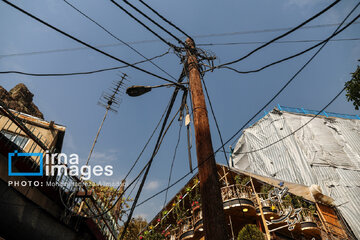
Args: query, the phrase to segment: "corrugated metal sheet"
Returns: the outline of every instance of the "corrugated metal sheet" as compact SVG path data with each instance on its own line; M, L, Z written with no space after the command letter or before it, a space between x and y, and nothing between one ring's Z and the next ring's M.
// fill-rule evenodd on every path
M291 133L311 119L313 115L280 111L275 109L251 127L245 130L234 149L233 159L234 167L259 174L309 186L315 184L320 186L324 194L335 199L335 203L356 236L360 240L360 120L320 116L316 118L299 131L283 140L269 147L259 151L255 151L276 141Z

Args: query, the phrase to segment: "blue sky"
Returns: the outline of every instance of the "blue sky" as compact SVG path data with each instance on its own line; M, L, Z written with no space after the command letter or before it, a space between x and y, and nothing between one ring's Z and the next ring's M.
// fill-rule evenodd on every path
M67 127L63 151L67 153L78 153L84 162L105 110L97 104L99 97L115 80L119 80L119 71L110 71L97 74L67 77L33 77L17 75L0 75L0 84L9 90L18 83L24 82L35 95L34 102L44 114L46 120L53 120ZM279 28L295 26L327 6L330 2L317 0L239 1L232 0L224 1L168 1L152 0L149 4L193 37L199 35ZM52 53L12 56L3 56L10 54L78 47L82 46L11 8L0 2L0 71L13 70L38 73L60 73L86 71L123 65L89 49ZM228 139L310 58L314 51L305 55L254 74L242 75L223 69L207 73L205 78L224 139ZM137 98L130 98L124 94L117 114L110 113L104 126L90 164L113 164L114 176L105 181L120 181L136 158L159 119L172 93L172 88L162 88ZM355 68L360 55L359 41L340 41L329 43L315 59L271 105L267 111L277 104L319 110L336 95ZM116 40L61 1L22 0L12 2L61 29L92 45L115 44ZM153 35L131 19L109 1L98 1L94 0L80 1L68 0L120 38L127 42L156 39ZM166 186L170 166L178 133L179 123L175 122L166 137L152 168L141 199L146 198ZM286 44L273 44L234 66L242 70L250 70L295 53L313 44L311 43L290 43ZM266 32L268 33L245 34L217 37L195 38L196 43L209 43L255 41L268 41L283 32ZM221 46L203 47L218 57L216 64L239 58L259 45L247 45ZM332 9L308 25L339 23L357 2L353 0L343 0ZM182 134L174 169L173 180L179 178L188 171L185 127ZM335 27L298 30L283 40L324 39L334 31ZM156 85L164 82L133 69L128 68L120 70L129 75L130 85ZM151 57L165 52L169 49L164 43L157 41L151 43L135 44L134 47L146 56ZM176 55L170 54L154 61L177 78L182 68ZM103 50L129 62L144 60L125 46L101 48ZM136 213L151 219L162 206L165 195L161 195L138 209ZM342 95L327 111L351 114L359 114ZM360 37L360 24L355 24L336 37L349 38ZM151 155L153 141L130 178L134 177ZM212 119L210 123L215 150L221 145ZM160 75L165 75L149 63L140 66ZM183 184L179 184L168 193L170 198ZM217 154L216 161L225 164L223 154ZM145 12L158 19L136 1L132 1ZM193 146L193 160L196 165L195 150ZM153 27L166 38L166 34ZM178 37L182 35L171 28Z

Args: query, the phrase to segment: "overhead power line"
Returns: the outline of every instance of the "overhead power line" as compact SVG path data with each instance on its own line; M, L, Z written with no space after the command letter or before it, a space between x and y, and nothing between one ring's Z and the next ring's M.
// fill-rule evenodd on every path
M153 73L129 63L99 49L67 33L46 22L26 11L10 2L6 0L1 0L5 3L30 17L52 29L64 35L69 38L73 39L75 41L104 55L115 60L127 65L131 67L147 74L171 83L178 85L176 82L170 80Z
M312 61L327 44L329 42L329 38L328 40L323 43L323 44L315 53L295 74L267 103L247 122L242 127L242 128L237 131L238 132L231 137L233 138L248 124L261 112L286 88L301 71ZM354 7L346 16L333 33L336 33L347 20L356 9L360 6L360 2L358 2ZM330 102L326 105L325 106L315 117L325 110L329 105L337 99L344 90L343 88ZM344 27L346 27L360 17L360 13L351 21ZM281 141L277 141L273 143L266 146L260 149L264 149L275 144ZM289 135L293 134L302 128L303 126L298 129ZM307 122L304 126L308 124L308 122ZM289 137L287 136L282 139ZM260 151L258 150L253 150L256 151Z
M163 113L160 118L152 133L145 144L138 156L128 171L123 180L123 181L127 181L126 180L130 174L137 164L141 157L145 151L151 140L161 123L170 105L170 102L169 102ZM141 171L136 178L136 180L129 184L128 188L124 190L124 192L128 190L129 186L133 185L134 182L136 182L135 183L132 189L128 195L127 200L131 195L132 193L139 181L141 176L142 175L144 171ZM112 202L116 194L119 190L121 186L121 183L114 192L111 197L111 198L109 202ZM117 201L116 201L111 208L112 208L116 205ZM122 198L124 194L123 194L118 198Z
M252 120L256 118L256 116L263 112L265 108L269 106L287 87L306 67L306 66L310 64L313 59L317 56L326 45L328 42L327 40L311 57L305 64L303 64L301 68L286 82L274 96L269 99L267 103L256 112L239 130L224 144L226 144L238 135ZM335 30L334 33L338 31L338 30L345 22L351 15L356 9L359 6L360 2L347 14L347 15Z
M145 165L142 169L123 191L114 203L104 211L102 213L91 215L82 216L82 217L89 218L96 218L102 216L106 214L110 211L117 205L118 201L122 200L122 199L124 195L130 188L135 182L135 184L134 188L137 184L140 178L148 168L148 167L151 163L153 158L157 153L159 149L159 145L157 143L157 147L153 148L156 149L155 153L152 157ZM169 112L171 107L172 107L173 97L169 100L169 102L165 110L165 113L170 114ZM72 212L72 209L71 209L66 205L61 196L62 196L60 192L60 199L65 208L70 212ZM146 147L150 140L151 139L149 139L139 156L138 159L139 159ZM160 137L161 135L160 145L162 140L167 132L166 130L163 134L159 135ZM128 176L132 170L136 163L135 163L129 171L127 175ZM118 192L121 186L120 184L114 192ZM165 118L163 124L165 124L167 120ZM163 117L165 116L163 115L160 120L160 122ZM152 132L155 133L156 129ZM182 80L182 77L178 78ZM113 193L112 197L112 199L114 195ZM178 91L178 88L175 89ZM126 178L124 178L125 182ZM155 127L158 128L158 126ZM153 133L151 136L152 137Z
M187 37L191 39L191 37L186 33L178 27L163 16L158 12L155 10L142 0L139 0L140 2L148 8L159 17L173 27L183 34Z
M129 65L123 65L123 66L108 68L101 69L90 71L81 72L63 73L33 73L18 71L0 71L0 74L18 74L31 76L44 77L51 77L66 76L81 75L85 75L97 73L102 72L115 70L129 67ZM170 52L168 51L164 53L154 57L150 58L149 59L153 60L160 57L164 56ZM148 62L148 60L143 60L138 62L132 63L132 65L137 65L141 63Z
M171 164L169 172L169 174L167 186L171 185L170 184L171 178L172 178L173 168L175 161L177 153L177 151L181 138L181 133L183 121L180 122L180 127L179 127L177 143L176 143L175 147ZM165 195L164 202L163 206L165 206L167 199L168 191L166 191Z
M249 151L236 153L237 154L245 154L257 152L263 150L272 146L284 140L290 136L295 134L297 132L303 128L307 125L324 111L325 111L327 107L331 105L344 91L346 88L345 86L333 99L318 112L310 119L304 124L289 134L283 137L272 143L260 148Z
M224 154L225 160L227 163L227 155L224 146L225 146L223 140L219 125L216 117L215 112L213 108L212 102L209 95L206 84L203 78L200 80L202 80L204 87L204 88L206 95L210 108L215 124L219 137L220 141L222 145L222 147Z
M241 31L222 33L205 34L201 35L195 35L194 38L200 38L219 37L227 36L244 35L252 34L265 33L274 32L287 31L293 29L293 27L286 27L282 28L273 28L269 29L251 30ZM301 27L299 30L312 29L337 26L340 24L338 23L333 23L331 24L318 24L314 25L306 26ZM360 22L356 22L353 24L359 24Z
M76 47L74 48L68 48L38 51L20 53L16 53L4 54L0 55L0 58L20 56L28 56L40 54L53 53L73 51L80 50L86 50L90 48L84 47ZM201 38L206 38L214 36L216 37L236 35L241 35L258 33L269 32L273 32L284 31L292 28L276 28L274 29L269 29L248 31L223 33L206 35L195 35L192 37L196 39ZM255 41L249 41L247 42L238 42L216 43L201 43L196 46L207 46L226 45L230 45L253 44L263 44L267 42ZM334 24L322 24L309 26L305 26L300 29L299 30L337 26L340 24L338 23ZM151 43L161 41L156 39L150 40L145 40L126 42L130 45ZM308 42L312 42L323 41L321 40L291 40L287 41L277 41L273 43L287 43ZM114 43L112 44L93 45L97 48L101 48L114 47L125 45L121 43ZM356 37L351 39L335 39L331 41L343 41L358 40ZM359 24L360 22L355 22L352 24ZM170 38L165 40L171 40Z
M234 68L226 66L223 66L223 68L226 68L241 74L255 73L263 70L267 68L291 59L299 56L323 44L328 42L334 37L346 29L356 21L360 16L360 14L356 17L345 26L339 30L336 31L327 38L324 40L300 52L285 58L279 60L272 63L266 65L260 68L254 70L246 71L240 71Z
M216 68L220 68L226 65L228 65L236 63L243 60L263 48L280 39L283 38L288 35L299 29L303 26L315 19L333 7L342 0L337 0L335 1L327 7L302 23L281 35L258 47L250 52L244 56L238 59L213 67Z
M234 138L261 112L288 86L296 77L316 56L320 52L327 42L325 42L322 46L293 76L267 103L255 114L234 134L213 153L215 154L224 148L223 147L227 144ZM191 172L188 172L168 187L160 191L141 202L136 206L139 206L171 188L191 174ZM317 115L326 110L326 108L332 104L342 93L346 89L344 88L337 94L336 94L334 98L319 111ZM350 16L360 4L359 2L348 14L340 24L334 32L336 32ZM263 147L262 150L277 143L300 130L304 126L300 126L298 129L286 136L281 140L276 141L268 146ZM206 160L201 163L202 164L207 161L211 157L209 156ZM309 121L303 125L307 125L310 121ZM196 166L195 169L196 169L200 166ZM312 121L316 116L311 119Z
M143 168L133 180L124 190L113 204L113 205L107 208L108 209L103 212L95 215L90 216L88 215L82 217L91 218L96 218L101 216L107 213L115 207L117 203L121 200L124 194L128 191L131 186L135 183L135 187L136 186L138 182L140 177L141 177L151 164L153 159L157 153L164 138L168 130L176 115L175 115L171 122L168 126L167 129L160 135L159 133L159 138L161 135L160 141L157 141L158 143L154 149L156 149L156 150L150 159ZM177 93L179 89L180 88L176 88L171 99L170 100L165 110L166 114L170 114L170 108L172 108L173 103L173 99L176 98ZM62 197L61 200L64 206L68 211L72 212L72 210L64 203ZM182 73L179 78L177 82L181 83L184 77L184 74ZM149 139L139 156L138 159L139 159L146 147L150 140L151 139ZM128 176L132 170L136 163L134 163L134 164L129 171L127 175ZM162 129L167 120L165 118L164 120L163 125ZM121 185L119 185L117 189L114 191L116 192L118 191ZM152 134L150 138L151 138L154 133L155 133L156 129L155 129ZM163 117L165 116L163 115L160 120L160 122ZM125 182L126 178L124 178Z
M309 122L316 118L319 114L324 111L344 92L345 88L344 88L327 104L314 116L307 122L303 125L301 126L293 132L275 142L271 144L271 146L281 141L290 136L294 134L298 131L300 130L308 124L309 124ZM169 186L156 193L140 202L137 206L138 207L149 201L159 195L163 193L176 185L187 177L192 173L190 172L187 173L178 179ZM223 147L225 145L230 141L231 141L231 139L217 149L214 154L215 154L220 151ZM266 149L264 148L270 147L270 145L268 145L261 149L261 150ZM195 170L199 167L197 166L193 169ZM244 152L244 154L247 153L251 153L249 152ZM260 151L260 149L256 150L259 151Z
M168 108L169 108L170 103L169 103L162 115L160 119L152 133L144 146L136 160L135 160L133 164L127 173L125 177L125 179L129 176L132 171L141 157L151 140L157 130L160 125L160 124L166 113Z
M240 42L231 42L213 43L200 43L196 45L198 46L221 46L240 45L245 45L262 44L267 43L264 41L244 41ZM273 43L279 44L298 43L303 43L320 42L324 40L289 40L285 41L277 41ZM330 41L338 42L343 41L353 41L360 40L360 38L345 38L341 39L331 39ZM356 22L352 23L355 24L355 23Z
M134 199L134 201L131 207L130 214L129 212L128 218L124 226L123 231L120 237L120 240L122 240L123 239L125 235L135 209L145 183L150 169L154 159L159 149L165 134L166 134L168 128L166 129L165 129L167 121L169 117L174 104L178 94L180 88L176 87L172 95L168 109L168 110L164 118L162 126L159 133L158 138L154 147L152 155L150 159L147 164L146 170L145 170L143 178L138 189L138 191ZM178 83L181 83L183 79L183 74L181 74L179 78ZM171 124L170 122L169 127ZM172 119L171 122L173 121Z
M154 31L149 27L142 22L128 11L116 2L113 0L110 1L115 5L132 18L141 25L166 44L172 48L176 49L176 46L173 44L169 42L162 37Z
M142 57L148 61L154 66L167 75L176 81L176 78L174 77L162 68L156 64L150 59L149 59L137 50L124 41L120 39L120 38L116 36L107 29L100 24L84 13L66 0L63 1L67 4L82 15L95 24L103 30L109 35L120 42L125 45L132 50Z
M151 18L136 7L132 4L126 0L123 0L124 2L132 8L143 16L157 26L172 37L180 44L184 46L185 46L185 43L180 40L179 38L174 35L169 31L163 27L158 23Z

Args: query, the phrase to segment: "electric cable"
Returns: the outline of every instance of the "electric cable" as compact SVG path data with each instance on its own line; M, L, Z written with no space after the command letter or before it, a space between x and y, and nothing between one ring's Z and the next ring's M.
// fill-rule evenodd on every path
M181 133L183 122L182 120L180 123L180 125L178 133L178 137L177 142L175 147L173 156L170 168L168 180L167 186L171 185L170 184L173 170L173 168L177 153L177 151L181 138ZM164 207L167 201L168 190L167 192L166 190L164 202L163 206L164 204Z
M216 128L217 130L224 155L224 159L226 164L229 169L230 170L231 168L228 159L227 154L225 150L225 145L223 141L222 135L220 129L215 113L207 88L206 84L203 78L200 79L202 80L204 87L205 91L209 104L213 118L215 122ZM238 203L241 205L240 198L238 191L235 191L237 198ZM235 178L233 173L234 172L230 171L230 178L235 182Z
M309 64L322 49L326 44L328 42L325 42L321 48L319 48L317 52L298 70L293 76L267 103L252 117L234 134L223 144L215 151L213 155L214 155L222 149L227 144L234 138L236 137L238 133L242 131L247 125L249 123L261 112L279 95L304 68ZM168 189L171 188L191 174L191 172L188 172L183 176L170 185L169 187L162 190L153 195L139 203L138 206L139 206L150 200L155 197L162 193ZM318 115L322 112L326 110L326 108L332 104L342 93L346 88L345 86L335 97L318 112ZM337 31L345 21L349 18L352 13L359 5L358 3L350 12L340 24L335 31ZM207 159L202 162L202 164L212 157L210 155ZM276 141L276 143L271 144L271 146L279 142L281 141ZM303 127L299 127L296 131L298 131ZM295 133L295 131L291 133L288 135L291 135ZM267 146L266 145L263 149L267 148ZM196 169L199 167L197 166L194 168Z
M228 163L227 158L228 160L227 155L225 149L225 147L222 136L218 122L215 114L211 100L208 92L206 84L203 78L201 78L202 82L203 82L204 88L206 95L210 108L212 114L216 127L219 137L220 141L222 145L224 155L226 163L227 161Z
M118 198L113 204L113 205L103 212L99 214L91 216L87 216L87 218L96 218L103 215L107 213L112 209L114 208L117 203L122 197L127 190L138 180L143 173L144 171L148 169L148 167L151 163L150 159L140 172L135 178L124 190ZM171 99L170 100L167 108L166 109L167 115L166 113L167 118L165 119L164 118L163 128L164 126L165 120L168 121L167 120L169 113L170 115L171 109L172 107L176 98L179 88L175 88L174 92ZM70 212L72 212L72 211L64 202L61 196L61 188L59 188L60 199L65 208ZM183 81L184 75L182 71L178 80L178 83L181 83ZM159 148L158 149L155 145L154 151L155 149L155 156ZM116 193L119 189L121 185L119 185L115 191ZM160 133L159 138L162 137ZM162 140L164 136L163 136L160 141L162 141Z
M90 71L83 72L63 73L33 73L18 71L0 71L0 74L18 74L23 75L32 76L45 77L43 76L50 77L66 76L85 75L92 74L96 73L110 71L125 68L129 67L129 65L123 65L123 66L108 68ZM153 57L149 59L153 60L160 57L164 56L170 52L168 51L164 53ZM142 60L131 64L134 65L140 64L146 62L147 62L147 60Z
M82 217L89 218L96 218L106 214L115 207L115 206L120 199L122 199L122 198L125 193L141 176L147 168L148 167L150 162L148 161L147 163L133 180L124 190L118 198L113 204L113 205L103 212L96 215L90 216L84 216ZM67 211L72 212L72 210L66 205L61 196L61 188L59 188L60 199L62 204L63 204ZM166 109L168 112L170 105L170 101ZM115 191L116 192L118 191L121 185L119 185ZM74 214L77 215L79 214Z
M283 31L287 31L293 29L293 27L284 27L282 28L260 29L261 30L249 30L233 32L221 33L216 33L199 35L195 35L194 38L199 39L197 38L202 38L221 37L226 36L245 35L251 34L266 33ZM306 26L301 27L299 30L312 29L337 26L340 24L338 23L332 23L330 24L318 24L314 25ZM353 24L359 24L360 22L356 22Z
M156 126L155 127L152 133L145 144L138 156L132 165L129 170L126 174L124 178L125 181L135 167L138 162L146 149L152 138L160 125L160 124L166 113L170 104L170 102L169 102ZM136 182L134 186L128 195L128 197L130 196L137 185L144 170L142 170L138 176ZM111 202L113 199L116 193L119 189L121 185L120 184L114 192L109 202Z
M149 201L167 190L173 187L184 179L192 173L190 171L183 176L178 179L169 186L170 187L165 188L149 197L144 200L137 205L137 207L138 207ZM317 113L317 115L321 114L321 112L326 110L326 108L332 104L344 91L345 89L344 87L336 96ZM215 151L214 154L215 154L220 151L223 147L225 145L230 141L231 141L232 138L231 138L228 140ZM284 137L284 139L288 137L303 128L305 126L301 126L293 132L288 135ZM304 124L304 125L309 123L311 120L308 121L308 122ZM194 170L195 170L199 167L197 165ZM272 144L273 145L279 142L278 140L277 142ZM267 146L263 147L266 148L267 148ZM209 156L209 158L207 160L211 158ZM315 117L311 118L314 119ZM203 162L204 163L206 160Z
M151 28L146 25L133 15L120 5L116 2L113 0L111 0L111 2L123 11L137 22L153 34L166 44L172 48L175 49L177 49L177 47L171 43L166 40L158 34L151 29Z
M286 36L297 30L308 23L315 19L333 7L341 1L342 0L335 0L334 2L327 7L310 18L306 20L300 24L288 31L278 36L266 43L258 47L250 52L244 56L238 59L213 67L216 68L220 68L226 65L228 65L236 63L243 60L248 57L252 55L254 53L265 47L278 40L285 37Z
M293 28L275 28L273 29L253 30L249 31L235 32L224 33L204 35L194 35L194 39L202 38L217 37L237 35L241 35L272 32L285 31ZM54 53L70 51L82 50L86 50L90 48L84 47L77 47L73 48L66 48L49 50L28 52L19 53L1 54L0 58L22 56L30 56L39 54ZM244 42L222 43L202 43L196 45L198 46L227 45L250 44L263 44L267 42L251 41L249 42ZM321 28L335 26L339 26L339 22L335 24L321 24L308 26L304 26L298 30ZM151 40L145 40L126 42L131 45L151 43L161 41L157 39L153 39ZM291 40L287 41L277 41L273 43L287 43L306 42L310 42L323 41L321 40ZM121 43L115 43L111 44L93 45L98 48L114 47L124 45ZM335 39L330 41L345 41L358 40L356 37L351 39ZM355 22L352 24L359 24L360 22ZM167 40L172 40L168 39L164 38Z
M245 154L257 152L263 150L276 144L284 140L290 136L293 135L300 130L310 123L313 120L320 114L330 105L343 93L346 88L345 86L333 99L318 112L309 120L298 128L289 134L272 143L260 148L254 150L243 152L239 152L235 154ZM358 171L360 171L359 169Z
M169 104L165 109L165 110L162 115L155 128L147 141L137 158L125 176L124 179L126 179L130 174L136 165L139 160L146 149L152 138L160 125L160 124L166 113L169 106ZM169 103L170 105L170 102Z
M135 178L124 190L120 195L117 200L113 203L113 205L103 212L96 215L90 216L84 216L82 217L89 218L96 218L108 213L110 210L114 208L119 200L122 199L123 196L128 189L136 182L138 182L138 180L140 177L148 167L150 163L150 161L147 162L147 163L140 172ZM72 211L66 204L62 198L61 188L59 188L59 190L60 198L61 202L67 211L72 212ZM169 112L169 108L174 104L171 104L174 97L174 93L173 96L170 100L168 105L166 109L166 112ZM182 82L184 76L181 74L178 81L179 83ZM119 185L115 191L117 193L121 185ZM177 87L174 92L178 93L178 89ZM156 151L155 155L157 153ZM113 195L112 198L114 195L113 193ZM77 215L79 214L74 214Z
M177 79L174 77L162 68L149 59L137 50L127 43L116 36L100 24L84 13L66 0L63 0L63 1L75 10L92 22L102 29L108 34L120 42L125 45L132 50L142 57L148 61L154 66L167 75L175 80Z
M296 78L298 74L300 74L305 67L313 60L326 45L328 42L327 40L304 65L289 79L286 83L264 106L247 121L231 138L232 139L234 138L259 114L279 95L280 95L283 90ZM356 9L359 6L360 2L348 13L348 14L335 30L334 32L338 31L338 30L350 16ZM357 15L356 19L358 17Z
M124 226L123 231L120 237L120 240L122 240L125 235L130 222L134 211L137 206L136 206L141 194L144 185L150 170L154 158L158 151L160 147L161 142L163 138L163 133L165 129L167 121L169 117L174 104L180 88L176 87L173 93L171 98L169 107L165 117L157 140L151 157L147 164L147 166L143 177L132 205L129 213L128 218ZM183 74L181 74L179 79L178 81L180 84L183 79Z
M148 8L159 17L164 21L166 22L173 27L186 36L191 39L193 39L190 36L178 27L163 16L158 12L151 7L142 0L139 0L140 2Z
M180 40L179 38L174 35L169 31L163 27L158 23L151 18L136 7L132 4L126 0L121 0L124 2L132 8L143 16L157 26L172 37L180 44L184 46L185 46L185 43Z
M118 58L97 48L96 48L89 44L55 27L28 12L21 8L16 5L15 5L7 0L1 0L5 3L17 10L34 19L39 22L69 38L96 51L108 57L127 65L131 67L147 74L174 84L178 86L179 86L178 83L177 83L165 78L158 75L150 72L144 69L138 67L125 61Z
M222 46L241 45L245 45L260 44L264 44L268 42L262 41L244 41L242 42L232 42L212 43L199 43L195 45L200 46ZM273 43L279 44L298 43L305 43L320 42L324 40L315 39L311 39L307 40L306 39L302 40L295 40L277 41ZM360 38L343 38L341 39L332 39L328 41L332 41L335 42L348 41L355 41L360 40ZM356 23L355 21L354 24ZM1 58L1 54L0 56Z
M129 199L131 195L135 189L138 184L138 183L140 180L140 178L138 178L135 183L133 187L128 195L127 199Z
M156 154L158 150L159 150L160 146L162 143L164 139L166 134L170 128L177 115L180 111L180 108L173 117L168 125L165 130L163 135L160 140L158 149L156 150Z
M356 17L350 22L345 26L339 30L330 35L329 37L322 41L300 52L285 58L279 60L272 63L266 65L260 68L254 70L246 71L240 71L234 68L226 66L223 66L223 68L226 68L236 72L242 74L254 73L259 72L267 68L283 62L299 56L319 46L324 43L329 41L334 37L346 29L356 21L360 16L360 14Z

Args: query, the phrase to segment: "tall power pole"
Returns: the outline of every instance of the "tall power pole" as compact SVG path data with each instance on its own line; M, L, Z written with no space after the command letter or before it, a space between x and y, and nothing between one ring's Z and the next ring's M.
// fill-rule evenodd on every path
M204 96L196 53L195 44L192 39L189 38L185 41L188 47L187 52L187 60L189 76L189 85L192 98L193 112L195 134L197 155L201 198L205 236L206 240L224 240L228 239L227 229L224 211L223 210L223 204L220 191L220 185L218 179L216 164L212 144L209 124L206 105Z

